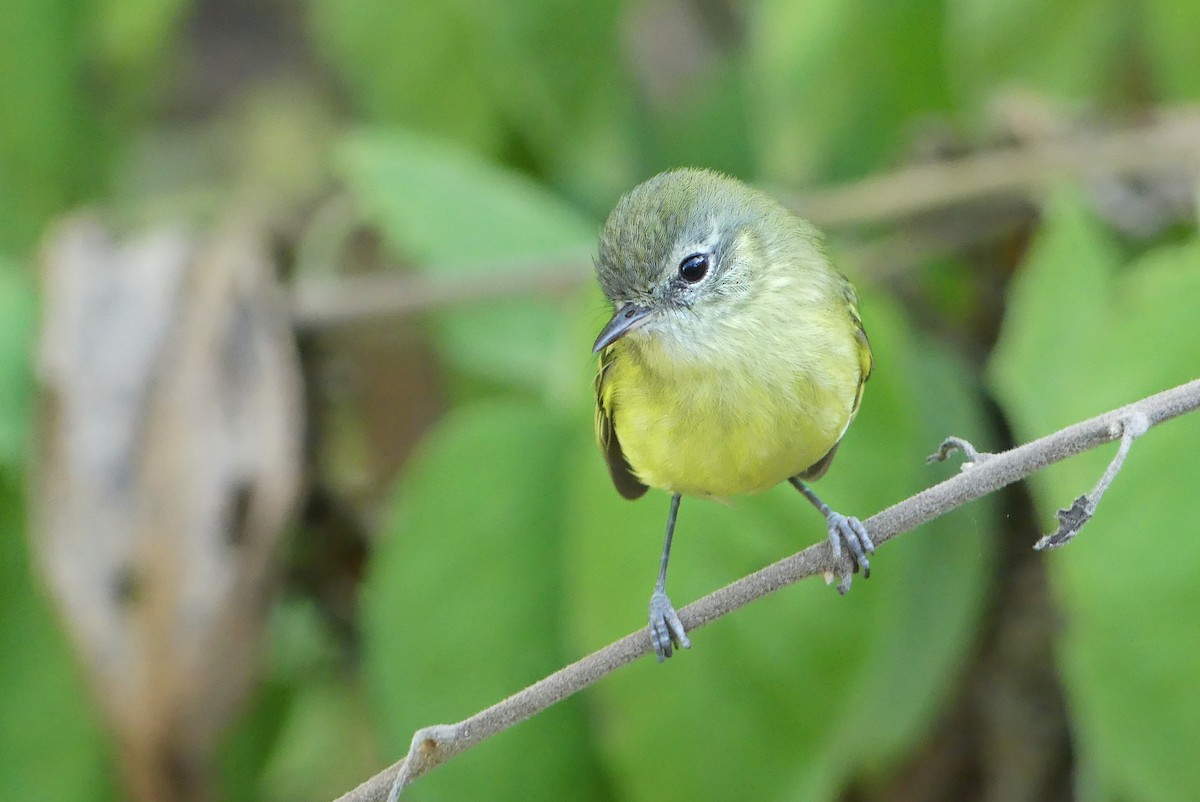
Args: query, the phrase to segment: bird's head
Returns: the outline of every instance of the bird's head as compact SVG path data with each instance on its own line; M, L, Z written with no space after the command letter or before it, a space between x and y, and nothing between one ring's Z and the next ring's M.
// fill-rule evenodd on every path
M601 235L596 270L601 288L616 310L593 345L596 353L627 335L671 337L686 347L700 348L723 328L737 323L740 311L769 288L772 264L781 248L806 248L812 258L822 259L813 233L778 202L734 179L711 170L679 169L659 174L639 185L621 199L608 218Z

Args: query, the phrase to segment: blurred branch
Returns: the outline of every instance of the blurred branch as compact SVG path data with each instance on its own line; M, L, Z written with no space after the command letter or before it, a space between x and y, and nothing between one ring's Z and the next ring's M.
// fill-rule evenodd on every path
M580 287L591 275L588 253L581 253L578 257L526 264L515 270L495 269L478 270L467 274L458 270L459 275L433 280L417 274L391 271L349 277L301 280L293 289L292 302L295 325L302 328L333 326L386 316L403 316L434 308L501 298L524 297L535 294L563 295Z
M588 254L581 254L576 261L569 258L527 264L516 270L491 269L480 273L433 280L415 273L383 272L351 277L306 280L297 284L292 291L293 322L300 329L317 329L389 317L404 316L454 305L509 298L562 297L592 281ZM964 220L941 231L922 230L878 237L868 243L838 249L838 260L856 266L855 273L880 282L916 267L925 260L953 254L969 246L993 241L1018 229L1026 219L1006 208L989 219Z
M1029 195L1056 180L1067 178L1087 180L1176 168L1185 164L1200 167L1200 115L1192 114L1166 115L1150 124L1106 134L1082 133L1076 137L1045 141L949 161L913 166L809 195L785 199L797 212L822 227L838 227L888 221L987 198Z
M986 199L1006 201L997 217L1012 218L1011 200L1028 196L1054 181L1066 178L1093 181L1191 166L1200 170L1200 113L1170 115L1146 125L1103 135L1087 133L947 161L918 165L801 196L782 197L787 204L821 228L839 228L898 220ZM530 263L513 270L489 269L449 278L434 279L396 271L362 276L301 280L292 290L294 324L302 328L333 326L388 316L403 316L435 308L501 298L566 294L591 280L588 252L578 256ZM995 221L959 230L948 242L908 241L902 236L882 241L886 247L865 246L866 276L898 271L897 263L912 264L925 257L972 244L975 238L995 235ZM917 247L896 248L897 242Z
M892 506L863 521L877 546L963 505L1016 482L1049 465L1123 437L1131 421L1148 428L1200 408L1200 378L1066 428L1032 442L998 454L978 455L957 475ZM427 727L415 733L407 756L341 797L335 802L375 802L394 797L415 779L463 751L574 694L653 649L646 629L641 629L543 679L495 705L457 723ZM814 575L839 576L847 567L834 561L827 542L823 541L713 592L679 611L686 629L692 631L778 589Z

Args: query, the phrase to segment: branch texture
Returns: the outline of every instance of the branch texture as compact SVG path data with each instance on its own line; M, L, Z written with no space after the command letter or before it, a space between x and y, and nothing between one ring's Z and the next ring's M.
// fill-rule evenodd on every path
M963 505L1020 480L1045 467L1119 438L1132 443L1125 430L1130 420L1148 428L1200 408L1200 378L1176 387L1079 423L1005 452L977 456L957 475L881 511L863 522L877 546ZM556 672L500 702L456 724L430 726L416 732L407 756L340 798L335 802L380 802L386 798L393 799L413 780L463 751L557 703L652 650L648 632L643 628ZM725 586L678 611L687 631L697 629L774 591L813 575L841 575L847 567L833 559L828 542L823 541Z

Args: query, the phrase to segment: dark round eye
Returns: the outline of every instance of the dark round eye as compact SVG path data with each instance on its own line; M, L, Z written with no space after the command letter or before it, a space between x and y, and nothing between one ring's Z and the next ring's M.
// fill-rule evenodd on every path
M690 283L695 283L703 279L709 269L709 257L707 254L697 253L689 256L682 260L679 266L679 273L682 278Z

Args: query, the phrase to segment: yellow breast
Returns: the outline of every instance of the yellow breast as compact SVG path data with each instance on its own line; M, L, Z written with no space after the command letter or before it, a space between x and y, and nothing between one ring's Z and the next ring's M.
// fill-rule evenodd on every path
M684 360L652 337L632 337L616 342L607 358L600 401L608 412L621 449L632 471L644 484L687 495L724 497L762 492L813 466L839 441L852 417L864 373L859 345L850 326L801 326L762 342L746 343L728 342L721 359Z

